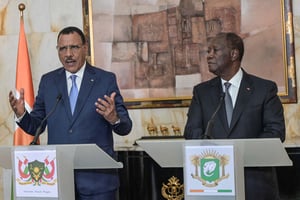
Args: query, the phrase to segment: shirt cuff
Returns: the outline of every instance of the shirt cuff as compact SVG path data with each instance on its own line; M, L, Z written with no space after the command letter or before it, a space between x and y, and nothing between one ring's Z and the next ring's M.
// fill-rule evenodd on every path
M20 123L18 122L22 122L21 121L25 115L26 114L26 110L23 114L24 115L22 115L18 118L15 114L15 122Z
M120 117L116 122L111 125L116 125L120 123Z

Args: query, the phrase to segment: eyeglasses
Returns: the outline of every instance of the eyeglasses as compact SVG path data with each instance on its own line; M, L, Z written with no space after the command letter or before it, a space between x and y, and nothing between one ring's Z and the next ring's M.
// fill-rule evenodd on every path
M68 50L69 48L72 53L77 53L80 49L82 46L78 45L68 45L66 46L59 47L59 46L56 47L59 53L66 53Z

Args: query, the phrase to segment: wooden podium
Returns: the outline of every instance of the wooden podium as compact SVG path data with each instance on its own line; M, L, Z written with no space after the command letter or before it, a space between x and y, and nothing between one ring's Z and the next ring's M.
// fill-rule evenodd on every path
M234 150L235 159L234 163L235 167L235 196L207 196L201 197L201 199L210 200L245 200L244 183L244 167L255 167L288 166L292 166L292 162L289 158L279 138L271 138L269 139L245 139L221 140L217 139L211 140L196 140L174 139L152 139L138 140L137 144L143 148L161 167L185 167L185 160L184 155L185 147L196 146L233 146ZM185 200L194 200L199 199L199 196L189 196L185 195ZM183 175L186 179L186 174Z
M11 169L10 172L12 172L13 182L14 200L41 199L40 197L20 197L16 196L16 179L19 178L15 176L15 162L14 157L15 153L19 151L23 152L44 151L56 151L57 174L58 194L58 198L51 198L43 197L42 199L49 200L54 200L55 199L60 200L71 199L75 199L74 184L74 169L99 169L118 168L122 168L123 164L116 161L100 148L95 144L77 144L75 145L65 145L25 146L4 146L0 147L0 166L6 169ZM3 189L7 197L11 192L11 187L7 187ZM5 184L7 185L11 185L11 182ZM10 176L4 175L8 178Z

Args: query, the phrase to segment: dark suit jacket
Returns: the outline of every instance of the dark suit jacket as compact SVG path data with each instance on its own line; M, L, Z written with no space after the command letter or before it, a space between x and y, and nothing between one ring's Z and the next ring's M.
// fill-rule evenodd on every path
M80 89L73 117L72 115L69 102L66 77L64 68L57 69L42 76L39 86L38 92L32 112L29 115L27 112L19 124L26 132L34 135L43 118L53 109L57 100L57 96L61 93L62 99L58 104L55 111L51 114L47 121L48 135L48 144L70 144L95 143L106 152L113 157L114 156L113 145L113 139L112 130L119 135L127 135L131 130L132 126L132 122L124 105L123 100L117 85L116 78L114 74L92 66L87 63ZM115 170L77 170L75 173L76 188L83 193L89 194L105 192L115 190L119 185L119 181ZM110 95L112 92L116 92L115 102L117 111L120 118L120 123L116 125L112 125L108 122L99 114L96 111L95 103L99 97L102 98L106 95Z
M277 86L273 81L266 80L250 75L243 71L243 75L233 113L230 129L227 124L225 106L223 105L217 114L215 120L212 130L211 135L214 139L261 138L280 138L283 142L285 138L285 125L283 111L283 107L277 93ZM223 92L220 78L216 77L211 80L199 84L194 87L192 101L188 113L188 118L184 133L185 139L201 139L205 131L207 124L220 101L220 98ZM246 199L277 199L271 195L278 192L273 190L276 188L276 177L274 177L273 169L267 168L262 169L258 168L250 168L245 170ZM258 196L250 196L252 192Z

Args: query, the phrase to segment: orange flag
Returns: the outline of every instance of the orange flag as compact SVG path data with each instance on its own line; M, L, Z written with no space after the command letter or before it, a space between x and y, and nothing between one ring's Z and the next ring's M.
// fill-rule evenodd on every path
M26 37L24 27L23 15L21 15L20 20L20 24L19 41L16 71L16 96L19 97L20 95L20 88L24 88L25 92L24 97L26 110L29 112L32 110L34 102L34 93L32 79L32 78L29 55L27 45ZM30 135L25 132L17 125L16 124L16 129L14 135L14 145L29 145L33 139L33 136Z

